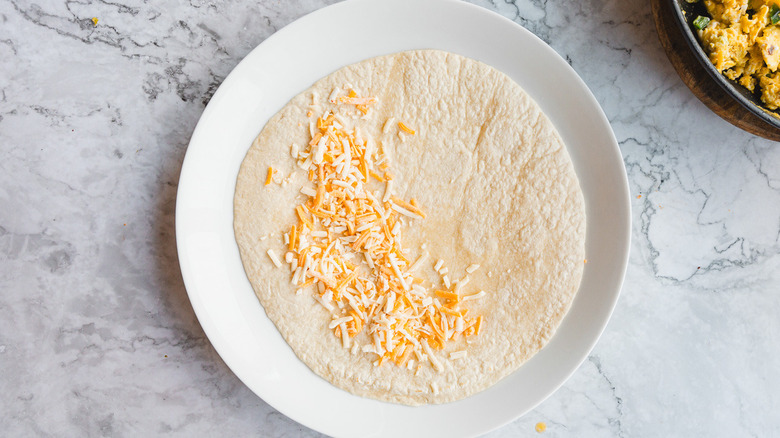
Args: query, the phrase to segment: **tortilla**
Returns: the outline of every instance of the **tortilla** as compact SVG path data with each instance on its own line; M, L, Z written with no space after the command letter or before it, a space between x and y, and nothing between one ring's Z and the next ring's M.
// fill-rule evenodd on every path
M413 50L366 60L343 68L322 79L297 96L269 120L249 150L239 171L234 202L234 230L247 276L267 314L297 356L317 374L343 390L362 396L409 405L451 402L484 390L520 367L549 341L569 308L581 281L585 257L585 202L570 157L555 128L532 99L509 77L485 64L455 54L432 50ZM378 99L366 117L353 119L360 130L383 144L386 155L392 156L393 192L404 199L415 198L428 218L408 221L403 231L403 244L412 250L409 258L415 261L424 246L431 256L420 272L430 282L442 282L432 265L443 258L453 280L464 276L467 266L479 264L462 293L486 292L483 298L468 302L469 313L484 316L480 334L450 342L434 353L443 368L439 373L428 361L409 371L390 362L375 367L376 354L347 349L328 327L332 314L316 301L310 288L297 294L288 264L275 265L266 253L270 249L281 259L288 250L282 237L298 219L294 208L305 199L301 187L313 187L306 172L299 168L290 153L291 144L307 145L311 139L308 112L337 108L327 100L334 88L355 90ZM406 135L394 126L383 134L383 125L392 116L417 132ZM264 186L269 166L276 170L273 183ZM371 344L364 332L353 338L360 345ZM466 357L451 360L449 353L466 350Z

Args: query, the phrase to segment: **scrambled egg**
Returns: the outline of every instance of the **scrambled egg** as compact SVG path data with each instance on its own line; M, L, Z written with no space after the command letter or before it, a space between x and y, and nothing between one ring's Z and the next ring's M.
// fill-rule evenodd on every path
M774 110L780 108L780 76L777 69L780 64L780 24L777 19L780 18L780 0L704 0L704 4L713 19L698 32L704 48L714 66L728 78L736 81L753 92L759 87L762 101L768 108Z

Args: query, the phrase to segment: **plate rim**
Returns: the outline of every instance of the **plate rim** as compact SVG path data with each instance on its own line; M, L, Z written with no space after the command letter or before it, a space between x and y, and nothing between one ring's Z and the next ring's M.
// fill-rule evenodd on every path
M298 27L320 15L356 4L373 3L379 4L383 0L347 0L310 12L291 22L264 40L248 53L231 71L220 85L202 114L193 132L182 164L177 191L175 215L175 230L177 251L183 281L194 312L209 341L233 374L257 396L261 398L274 409L291 419L314 430L330 433L299 414L279 407L260 394L236 370L210 334L214 329L207 317L208 312L193 298L193 281L186 266L186 258L182 257L181 220L182 205L179 195L193 159L190 149L203 128L204 122L213 111L219 99L238 74L242 65L263 47L272 44L282 36L295 31ZM501 427L517 419L536 407L561 387L576 372L598 342L611 319L623 287L627 269L630 250L632 225L629 183L626 170L623 165L620 182L626 204L623 213L626 217L625 228L620 231L624 240L623 251L619 256L621 264L618 268L618 277L615 281L617 290L605 306L608 310L604 319L598 323L598 334L588 342L586 351L568 371L563 379L547 390L545 395L532 405L499 423L494 424L478 433L486 433ZM425 2L467 8L471 12L495 20L499 20L543 44L561 61L566 65L582 89L586 91L585 96L598 111L597 115L607 127L612 146L611 151L622 161L622 155L612 127L595 97L582 79L566 61L546 43L533 33L511 20L491 10L474 4L453 0L417 0L421 3Z

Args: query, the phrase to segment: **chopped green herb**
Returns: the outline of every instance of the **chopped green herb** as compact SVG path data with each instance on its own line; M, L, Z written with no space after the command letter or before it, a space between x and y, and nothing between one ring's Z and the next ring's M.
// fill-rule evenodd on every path
M695 20L694 18L693 24L697 29L702 30L707 27L707 25L711 22L710 18L703 16L698 16Z
M780 9L777 5L773 5L770 9L770 20L773 25L777 24L780 20Z

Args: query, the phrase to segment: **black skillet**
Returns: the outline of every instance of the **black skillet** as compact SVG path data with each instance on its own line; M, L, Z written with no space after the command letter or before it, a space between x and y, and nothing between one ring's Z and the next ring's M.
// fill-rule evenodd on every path
M693 26L693 21L699 16L709 17L706 8L701 0L694 3L689 3L685 0L668 0L671 4L676 21L682 30L684 38L700 63L714 80L734 99L744 107L762 120L780 130L780 114L765 108L760 99L759 87L755 87L757 92L753 93L735 81L729 79L717 71L702 48L696 34L697 29Z

